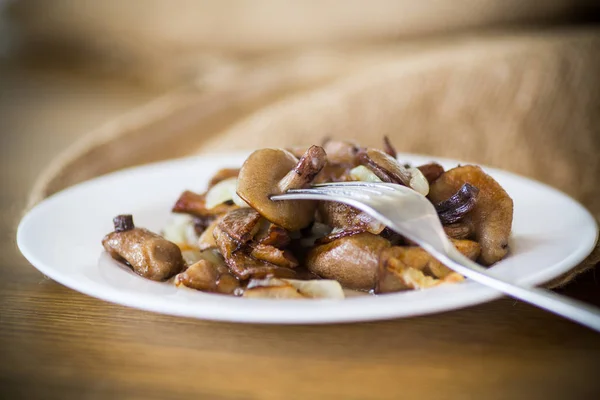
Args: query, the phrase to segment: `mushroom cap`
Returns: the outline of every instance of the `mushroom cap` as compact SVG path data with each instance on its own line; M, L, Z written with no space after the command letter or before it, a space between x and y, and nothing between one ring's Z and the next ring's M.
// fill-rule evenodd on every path
M309 225L313 220L316 206L316 202L303 200L291 201L273 201L268 197L279 193L278 184L281 179L297 165L298 159L288 151L281 149L273 149L268 148L255 151L250 155L241 168L238 178L237 194L266 219L290 231L299 230Z
M362 233L351 236L343 237L326 244L311 249L306 259L306 266L312 272L324 278L337 280L343 286L351 289L366 290L372 289L375 284L380 252L384 249L390 247L390 242L382 237L368 233Z
M508 251L508 241L512 227L513 213L513 201L504 189L490 176L485 173L480 167L472 165L463 165L445 172L432 184L428 198L434 203L438 203L447 199L458 191L465 183L469 183L480 190L474 207L464 218L460 223L473 224L475 239L481 246L480 262L488 266L504 258Z

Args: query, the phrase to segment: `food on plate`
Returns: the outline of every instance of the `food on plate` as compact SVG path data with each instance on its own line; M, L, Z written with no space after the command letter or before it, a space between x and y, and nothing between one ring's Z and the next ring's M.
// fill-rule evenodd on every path
M142 228L135 227L131 215L119 215L113 219L115 230L104 237L102 243L105 249L114 259L126 261L136 273L146 278L159 281L167 279L185 269L185 264L180 247L159 235Z
M473 239L481 245L481 264L490 265L504 258L508 252L508 241L512 227L513 213L513 201L500 184L482 170L479 166L466 165L457 167L445 172L431 185L429 199L439 206L458 192L464 191L463 187L468 186L477 190L468 189L473 195L477 191L476 197L469 206L469 211L463 214L456 222L461 221L466 225L472 225L473 233ZM465 204L471 202L467 199ZM463 196L464 200L469 196Z
M272 201L269 196L323 182L355 181L384 182L407 186L427 197L435 207L446 234L462 254L484 265L491 265L507 255L513 212L512 200L501 186L478 166L466 165L447 170L435 162L417 166L406 165L396 160L397 152L386 136L382 149L364 148L353 142L332 140L303 149L260 149L251 154L241 167L221 169L214 174L204 194L185 190L174 203L172 220L160 235L134 226L131 215L119 215L114 220L115 230L103 239L104 248L115 259L126 263L139 275L157 281L169 280L179 287L206 292L255 299L343 299L348 290L376 294L422 289L464 281L463 277L445 266L420 247L369 215L346 204L322 201Z

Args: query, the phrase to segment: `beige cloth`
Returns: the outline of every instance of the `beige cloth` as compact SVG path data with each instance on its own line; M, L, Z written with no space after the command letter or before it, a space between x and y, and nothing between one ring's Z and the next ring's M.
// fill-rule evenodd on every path
M505 169L543 181L564 191L581 201L599 218L600 214L600 45L599 29L473 38L431 45L420 51L408 50L404 47L357 51L350 54L344 51L308 54L263 60L249 65L232 65L204 76L196 88L175 92L92 133L57 160L40 179L32 195L32 202L74 183L127 166L198 152L227 151L234 149L319 143L325 136L355 139L366 145L380 145L382 135L389 135L400 151L422 153L471 161ZM574 271L579 272L597 264L600 255L597 251ZM551 284L563 284L572 274Z
M30 56L37 58L46 56L56 60L64 56L69 65L78 62L156 84L168 84L186 79L199 66L209 68L221 59L240 54L260 54L277 51L290 51L327 46L341 46L438 36L487 29L522 29L530 26L571 21L581 15L584 8L589 13L600 9L596 0L368 0L251 0L209 0L200 2L192 0L107 0L99 1L79 0L31 0L8 2L8 14L18 36L16 43Z

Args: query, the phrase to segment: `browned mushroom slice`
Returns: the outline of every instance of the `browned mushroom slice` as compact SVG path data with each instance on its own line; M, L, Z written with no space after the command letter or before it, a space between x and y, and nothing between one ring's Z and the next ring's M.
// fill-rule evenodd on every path
M397 160L384 152L376 149L362 149L357 154L357 160L363 165L371 170L384 182L402 184L409 187L411 177L409 172L397 162Z
M199 235L200 235L216 220L216 216L210 215L204 215L206 216L198 217L194 217L193 220L193 224L195 232Z
M206 206L205 195L200 195L190 191L184 191L176 202L172 210L172 212L189 214L200 218L209 216L213 217L217 215L221 215L231 210L238 208L236 205L223 203L216 206L216 207L209 209Z
M329 243L341 238L359 234L365 232L365 230L360 228L356 228L352 229L343 229L335 230L324 236L316 239L314 243L316 245L321 245Z
M316 202L310 201L274 201L270 200L271 195L283 193L290 189L303 187L309 184L326 163L326 155L322 148L313 145L299 162L291 153L281 149L264 149L256 151L250 155L243 165L238 178L237 194L252 207L268 220L290 231L297 230L308 226L313 219L316 206Z
M298 261L290 251L286 250L282 250L270 245L257 244L251 246L251 250L250 255L256 259L265 261L281 267L294 268L298 266Z
M296 275L293 270L285 267L281 267L266 261L256 259L246 253L246 249L240 249L240 244L220 228L220 226L216 226L213 232L217 245L226 263L233 274L240 280L246 280L250 278L256 278L265 277L270 275L280 277L295 277Z
M216 290L216 282L219 276L219 272L216 266L212 262L205 260L199 260L199 261L191 265L183 272L176 275L174 282L177 287L181 285L198 290L211 292Z
M238 168L223 168L225 169L221 169L215 173L209 182L208 187L208 189L212 188L213 186L222 181L230 178L234 178L238 176L240 169Z
M285 193L289 189L301 188L309 186L316 176L322 169L325 165L327 161L326 154L323 148L316 146L311 146L300 159L295 167L287 174L283 178L278 184L281 193Z
M175 284L178 286L182 285L194 289L208 292L212 292L226 294L233 294L240 286L239 281L229 273L227 268L203 259L190 266L186 270L175 277Z
M178 273L185 268L185 263L180 249L177 245L146 229L134 227L133 222L130 217L125 218L115 217L115 231L105 236L102 241L103 247L112 257L120 261L126 261L137 274L149 279L159 281L165 280Z
M266 261L258 260L241 251L238 251L233 253L230 257L224 258L232 273L241 280L246 280L252 278L263 278L269 276L284 278L292 278L296 277L296 273L291 268L281 267Z
M358 145L352 142L332 140L328 140L323 143L323 148L326 152L329 164L343 165L351 168L356 165L356 155L359 149Z
M446 171L431 187L429 198L434 204L446 200L457 192L466 182L480 189L475 207L463 218L463 222L473 224L474 238L482 247L480 261L486 265L490 265L504 257L508 251L508 240L512 226L513 212L513 201L501 186L478 166L466 165Z
M373 149L362 149L357 154L357 159L360 163L368 168L380 179L384 182L402 184L409 187L422 194L427 195L429 188L428 181L420 170L416 168L412 168L408 169L403 166L395 159L381 150Z
M217 244L214 238L213 232L216 227L219 223L221 219L214 219L205 229L200 236L198 240L198 249L201 251L217 247Z
M385 225L368 214L345 204L336 202L320 202L318 206L318 211L321 218L322 222L330 226L335 229L344 230L364 231L376 234L380 234L385 229Z
M260 214L253 209L244 207L230 211L219 220L218 227L240 244L243 244L251 240L258 231L259 227L259 222L261 218Z
M369 233L361 233L356 235L341 238L327 244L314 247L308 254L306 260L306 266L312 272L323 278L336 280L346 288L361 290L369 290L374 287L380 252L391 245L388 240Z
M417 167L423 174L429 183L430 185L439 178L444 172L444 168L438 163L433 162L431 163L425 164Z
M269 222L264 219L258 232L253 239L259 244L274 246L278 248L282 248L287 246L291 243L291 239L288 231L281 227Z
M471 223L467 223L463 221L461 222L443 226L445 232L447 236L453 239L466 239L470 238L473 234L473 227Z
M314 181L315 184L331 182L343 182L352 180L351 173L352 166L342 165L344 164L336 164L328 163L321 171L317 176Z
M375 293L387 293L405 290L421 289L438 285L442 283L462 281L464 278L441 263L420 247L406 247L394 246L383 251L380 256ZM465 240L453 240L453 243L461 253L473 260L480 255L480 247L476 242Z

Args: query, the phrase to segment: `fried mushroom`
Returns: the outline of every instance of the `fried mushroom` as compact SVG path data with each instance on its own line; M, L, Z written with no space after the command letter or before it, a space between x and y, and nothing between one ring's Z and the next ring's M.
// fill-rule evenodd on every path
M233 209L239 208L238 206L233 204L225 203L220 204L212 208L208 208L206 205L206 196L195 193L191 191L184 191L178 199L172 209L173 213L181 213L188 214L200 218L212 217L213 219L215 216L222 215Z
M377 149L363 149L358 152L356 157L360 164L365 166L371 170L376 176L384 182L400 184L407 186L424 195L427 195L429 191L429 183L421 171L416 168L405 168L394 158L382 151Z
M464 278L444 265L420 247L406 246L394 246L382 251L379 262L375 290L377 294L432 287L442 283L462 281ZM453 243L461 253L474 261L479 255L481 250L478 243L467 240L452 240Z
M385 229L385 225L370 215L346 204L335 202L328 202L324 201L319 203L318 208L318 212L322 222L337 230L342 230L363 231L375 234L379 234Z
M271 276L292 278L296 276L295 272L287 266L279 266L270 262L252 257L249 253L251 248L237 241L231 236L223 230L221 224L218 224L213 231L214 238L218 248L230 270L239 280L246 280L252 278L262 278L267 276ZM294 263L287 259L288 265L294 265Z
M239 281L232 276L226 267L204 259L202 259L190 266L183 272L179 274L175 277L175 286L184 286L201 291L228 294L233 294L236 290L240 288Z
M473 225L473 237L481 246L481 254L479 261L485 265L490 265L504 258L508 251L508 241L512 226L513 212L513 201L500 184L484 172L480 167L472 165L465 165L447 171L443 174L432 184L429 196L430 200L435 204L439 203L448 199L467 183L477 187L479 191L476 204L470 212L464 216L463 222Z
M131 215L122 215L114 218L115 231L110 233L103 238L102 243L104 248L114 259L127 262L137 274L149 279L157 281L163 281L180 272L185 268L185 262L180 249L177 245L146 229L134 227Z
M361 290L371 290L374 286L379 260L379 255L382 250L390 246L390 242L379 236L368 233L360 233L355 235L340 238L329 243L312 248L308 253L305 263L308 269L315 274L323 278L336 280L346 288Z
M326 153L320 146L311 146L299 161L290 153L282 149L264 149L256 151L250 155L241 168L238 181L237 194L248 204L268 220L290 231L301 229L309 225L313 221L316 202L310 201L271 201L270 196L283 193L290 189L301 188L309 185L326 163Z

